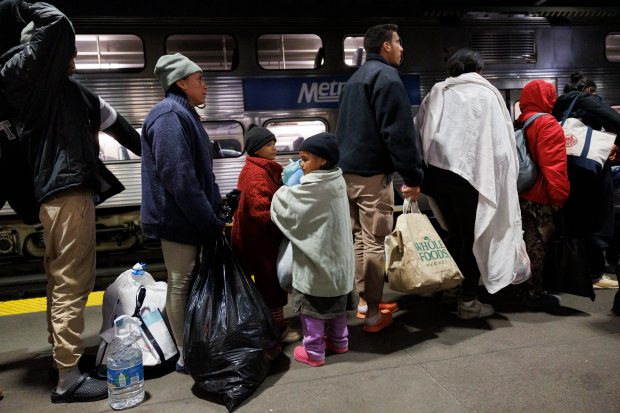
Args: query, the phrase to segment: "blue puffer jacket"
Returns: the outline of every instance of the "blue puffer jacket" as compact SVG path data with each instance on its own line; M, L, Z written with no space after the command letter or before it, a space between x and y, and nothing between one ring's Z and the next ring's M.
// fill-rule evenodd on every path
M141 219L143 233L147 238L160 239L195 245L212 240L215 235L223 226L223 222L218 220L214 212L221 200L213 171L212 151L209 138L201 123L198 115L188 102L185 96L169 91L164 99L151 109L144 122L141 138L142 148L142 196Z
M338 122L336 132L340 154L339 166L343 172L366 176L398 172L408 186L419 186L423 177L419 137L414 127L410 101L397 69L391 66L378 54L369 53L365 64L357 70L345 85L340 98Z

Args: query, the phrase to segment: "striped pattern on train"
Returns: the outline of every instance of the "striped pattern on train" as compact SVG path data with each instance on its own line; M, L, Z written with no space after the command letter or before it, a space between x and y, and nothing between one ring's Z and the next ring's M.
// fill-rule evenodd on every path
M369 26L388 21L383 18L298 20L280 19L181 19L122 18L114 19L81 17L73 21L77 34L134 34L143 42L144 66L141 70L112 73L76 73L75 78L99 95L138 128L151 108L164 97L163 90L152 73L157 58L166 53L165 46L168 36L178 34L227 34L235 38L238 64L232 71L205 71L204 75L209 87L205 108L197 110L205 123L232 122L240 126L236 138L241 149L243 132L252 124L264 125L273 120L319 120L329 132L336 130L337 108L285 108L274 110L248 110L245 105L244 79L285 79L305 77L310 81L314 78L350 76L357 68L344 63L350 53L344 50L343 39L353 36L360 38ZM490 17L461 13L461 24L446 24L442 16L418 18L389 19L400 26L399 30L405 50L401 73L414 76L419 84L418 96L421 100L436 82L446 78L445 64L448 56L462 46L482 51L486 61L484 76L502 92L514 117L522 87L532 79L543 79L553 83L560 93L572 71L581 70L598 84L598 92L611 105L620 105L620 39L605 47L611 36L620 35L620 11L574 17L566 10L564 19L571 24L556 25L542 13L532 16L497 13ZM106 161L109 168L121 181L127 189L97 207L98 225L105 230L116 227L97 249L114 250L129 248L144 241L139 233L139 208L141 196L140 162L131 158L127 160ZM266 70L258 64L257 38L266 33L316 34L321 39L323 57L319 69L281 70ZM19 224L9 206L5 205L0 212L0 256L41 255L40 229ZM246 158L242 157L214 159L214 171L223 196L236 187L237 178ZM303 60L316 61L317 50L296 49L293 41L288 46ZM278 161L285 164L297 154L292 150L278 155ZM417 111L419 102L412 102L412 113ZM2 241L10 238L13 244L7 247ZM212 134L211 139L221 138Z

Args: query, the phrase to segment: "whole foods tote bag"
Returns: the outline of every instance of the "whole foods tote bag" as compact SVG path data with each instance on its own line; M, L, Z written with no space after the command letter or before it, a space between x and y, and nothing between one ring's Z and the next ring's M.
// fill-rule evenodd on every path
M418 212L411 212L411 204L406 201L403 207L403 214L398 217L394 231L385 238L386 267L390 288L398 292L422 294L454 288L460 284L463 279L461 272L426 215L420 212L416 202L415 206Z

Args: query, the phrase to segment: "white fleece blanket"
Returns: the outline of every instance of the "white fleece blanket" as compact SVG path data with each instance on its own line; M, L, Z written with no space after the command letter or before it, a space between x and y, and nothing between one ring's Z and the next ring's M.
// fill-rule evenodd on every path
M484 285L489 292L493 293L510 284L523 282L531 275L529 258L525 250L518 194L516 184L518 172L518 159L512 121L500 92L478 73L467 73L456 77L451 77L436 84L425 98L415 119L416 126L421 134L424 159L427 164L451 171L466 179L479 193L473 249Z

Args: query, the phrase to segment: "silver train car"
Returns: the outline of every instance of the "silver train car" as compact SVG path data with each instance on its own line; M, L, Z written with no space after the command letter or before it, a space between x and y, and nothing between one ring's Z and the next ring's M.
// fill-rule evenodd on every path
M123 17L107 18L69 15L74 23L78 53L76 78L108 102L139 130L147 113L163 96L163 91L152 71L160 55L180 52L198 63L203 69L208 88L206 106L198 111L219 155L214 161L215 175L223 196L236 187L237 177L244 163L243 135L252 123L270 128L277 136L278 160L284 164L295 158L299 144L304 138L322 131L334 131L336 126L338 96L344 82L364 62L363 33L374 24L392 22L398 24L405 51L400 70L411 100L411 110L415 114L421 101L434 83L446 78L446 61L453 52L464 47L480 51L485 59L484 75L502 92L512 116L518 116L518 102L522 87L532 79L543 79L554 84L560 94L572 71L581 71L598 84L598 92L610 105L620 108L620 10L532 8L532 10L483 12L429 10L423 16L396 18L223 18L197 17L187 18ZM118 254L141 249L158 249L140 235L139 210L141 198L140 160L105 134L100 134L101 157L122 182L126 190L97 207L97 252ZM12 268L22 260L42 257L44 250L41 227L22 224L6 204L0 212L0 262L9 262Z

